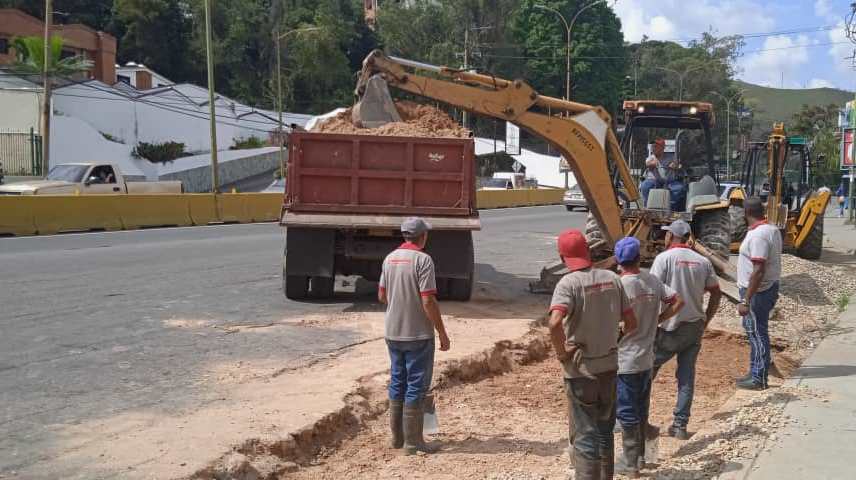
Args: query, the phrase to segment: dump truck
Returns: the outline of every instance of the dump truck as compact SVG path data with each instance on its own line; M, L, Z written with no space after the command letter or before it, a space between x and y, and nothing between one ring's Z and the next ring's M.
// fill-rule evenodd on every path
M290 135L287 171L287 186L280 224L285 227L286 244L283 259L283 291L289 299L328 298L334 294L336 274L360 276L373 282L379 279L384 257L402 243L400 224L406 217L421 216L433 226L426 250L434 260L439 299L470 300L474 278L474 256L472 232L481 228L476 205L474 143L471 138L435 138L295 132Z
M652 192L660 201L655 209L641 203L637 177L632 174L612 126L612 118L603 108L541 95L523 80L509 80L490 75L389 56L376 49L364 60L357 87L358 107L353 110L354 123L375 125L394 120L387 115L390 109L389 87L481 115L510 122L547 141L567 160L591 211L591 225L587 228L593 257L601 267L613 264L612 247L622 236L633 236L640 239L642 262L649 262L665 248L664 233L660 227L681 217L694 223L693 249L710 259L723 277L731 277L734 271L716 250L727 252L730 227L727 205L719 202L716 180L707 175L689 183L687 203L693 206L692 211L673 211L669 206L668 191ZM549 292L566 271L562 264L541 270L541 280L530 285L531 290ZM692 106L674 102L673 108L686 109L690 115ZM698 125L697 118L690 118L693 124Z
M150 182L146 181L136 182L126 181L118 165L106 163L66 163L53 166L44 180L34 180L7 184L0 186L0 195L75 195L156 194L176 194L183 193L183 186L181 181L158 181Z

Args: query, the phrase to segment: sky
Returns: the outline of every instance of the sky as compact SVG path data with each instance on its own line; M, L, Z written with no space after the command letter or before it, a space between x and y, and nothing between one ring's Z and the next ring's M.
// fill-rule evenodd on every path
M637 42L646 34L650 39L679 41L683 42L700 37L702 32L711 31L718 36L740 34L747 38L738 62L738 78L751 83L778 88L801 88L834 87L851 91L856 90L856 69L850 59L856 47L845 35L845 18L851 11L850 0L615 0L614 9L621 20L626 41Z

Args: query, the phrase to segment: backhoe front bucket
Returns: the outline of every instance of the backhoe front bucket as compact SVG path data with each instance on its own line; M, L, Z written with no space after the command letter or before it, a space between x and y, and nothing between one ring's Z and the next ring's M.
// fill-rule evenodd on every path
M386 81L379 75L374 75L369 78L365 85L360 85L361 97L352 110L352 123L356 126L362 128L377 128L389 123L402 121L390 93Z

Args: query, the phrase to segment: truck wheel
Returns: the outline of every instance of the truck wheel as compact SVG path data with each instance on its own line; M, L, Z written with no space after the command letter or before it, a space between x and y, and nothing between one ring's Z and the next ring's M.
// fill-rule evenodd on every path
M308 293L309 285L309 277L298 275L287 275L283 271L283 287L285 295L288 299L298 300L305 299Z
M737 205L733 205L729 207L729 214L732 231L732 242L742 242L746 235L748 228L744 214L744 207Z
M574 209L574 207L569 205L567 205L565 206L567 211L572 212Z
M810 260L816 260L821 257L823 244L823 216L818 216L816 219L811 231L803 243L801 247L797 249L796 253L798 257Z
M471 232L467 232L466 237L461 239L461 247L465 249L464 256L466 278L453 277L443 278L438 278L438 296L444 299L459 301L469 301L472 294L474 279L474 252L472 236Z
M700 242L724 259L728 258L730 254L730 244L732 236L731 231L731 223L729 213L727 209L722 208L714 210L702 211L696 213L693 220L693 228L695 236Z
M313 276L311 279L311 293L314 298L329 298L333 297L334 293L335 278L318 276Z

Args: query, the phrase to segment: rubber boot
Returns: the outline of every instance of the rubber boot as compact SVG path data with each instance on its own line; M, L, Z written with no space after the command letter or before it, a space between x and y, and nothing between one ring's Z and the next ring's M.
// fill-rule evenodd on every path
M641 452L641 447L640 443L641 437L639 425L623 428L622 444L623 450L615 467L615 471L630 478L639 478L639 459Z
M391 448L396 449L402 449L404 442L403 417L403 412L404 402L400 400L389 400L390 430L391 428Z
M403 407L403 434L404 438L403 447L405 455L414 455L418 451L422 441L421 434L422 432L423 416L421 404L415 405L405 405Z
M601 476L601 461L599 458L595 459L589 459L585 457L575 448L574 451L574 468L575 472L574 476L574 480L600 480Z

